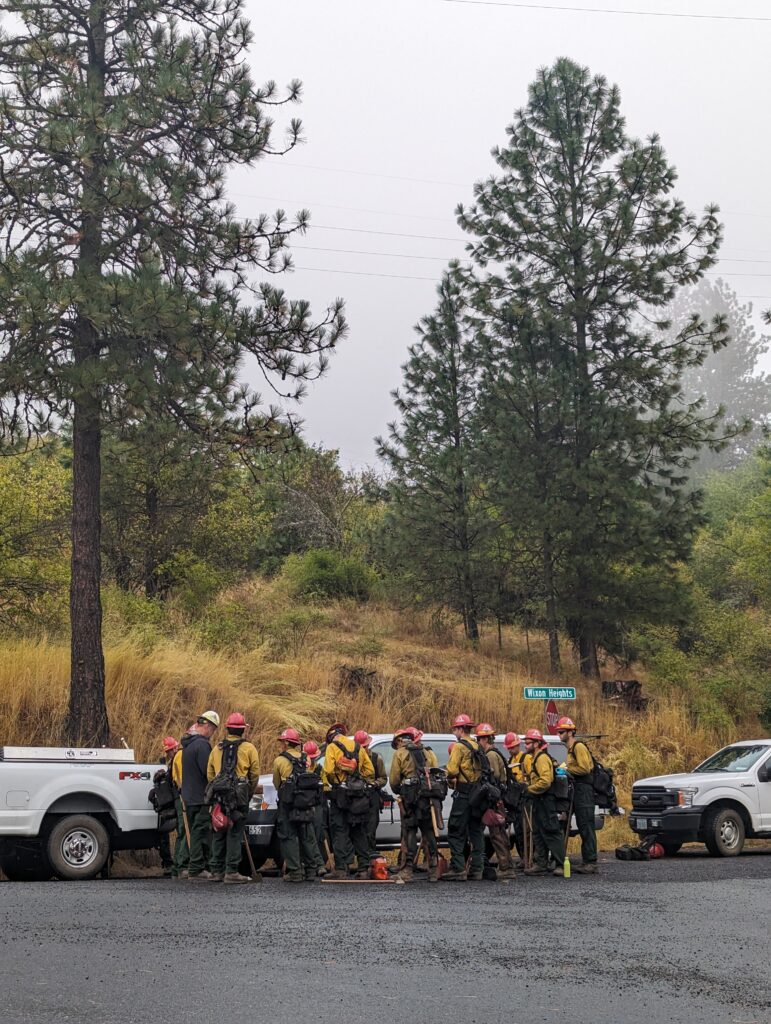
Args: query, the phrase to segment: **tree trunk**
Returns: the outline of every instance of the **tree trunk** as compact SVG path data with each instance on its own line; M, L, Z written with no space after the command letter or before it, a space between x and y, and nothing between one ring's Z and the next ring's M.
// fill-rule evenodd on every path
M105 698L105 671L101 637L102 611L100 596L101 558L100 462L101 432L98 401L82 396L74 403L73 438L73 475L72 542L70 598L71 632L71 687L65 739L69 745L100 746L109 741L109 728Z
M578 640L580 667L581 674L585 677L599 680L600 676L596 645L593 639L583 627Z
M549 642L550 670L553 675L558 675L562 672L557 624L556 600L554 588L553 561L552 540L548 533L543 536L542 568L545 597L546 620Z
M68 744L94 746L109 742L109 727L105 698L105 670L101 636L102 614L100 595L101 571L101 430L102 402L99 375L100 339L91 314L90 303L99 301L95 293L102 276L102 236L104 213L105 150L104 121L106 90L106 37L104 4L95 0L88 10L89 53L87 78L93 110L93 124L84 137L82 167L83 179L81 235L75 278L81 290L73 330L73 481L71 578L70 591L71 635L71 677L69 707L65 730Z
M145 484L145 509L147 520L147 534L145 550L145 564L144 568L145 588L145 596L149 599L155 598L159 592L158 579L157 552L158 522L158 489L154 482L148 480Z

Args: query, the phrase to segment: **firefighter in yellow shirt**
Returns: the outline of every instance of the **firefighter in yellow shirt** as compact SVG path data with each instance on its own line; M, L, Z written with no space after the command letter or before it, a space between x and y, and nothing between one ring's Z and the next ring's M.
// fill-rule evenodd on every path
M258 784L260 769L258 752L254 746L243 737L248 724L241 713L232 713L226 721L226 738L215 746L208 759L207 776L210 783L220 774L225 758L232 759L235 779L246 779L242 802L223 809L230 819L230 824L219 830L213 828L210 864L213 881L221 880L227 884L239 884L251 882L250 876L240 874L239 868L243 851L243 843L249 800Z
M351 737L345 735L345 726L341 723L336 723L327 731L323 775L329 788L329 820L335 866L334 877L346 877L355 855L357 864L356 878L369 878L369 863L375 852L369 845L369 823L371 804L369 787L375 783L375 774L371 760L365 748Z
M562 875L565 856L564 838L557 812L556 802L552 789L554 781L554 765L540 730L530 729L525 734L526 753L532 757L528 779L527 791L532 807L534 862L532 866L525 869L525 875L541 875L549 873L548 859L549 853L557 865L554 875Z
M597 863L597 843L594 825L595 801L593 782L594 758L584 742L576 739L576 725L569 717L562 717L558 722L556 728L561 740L567 747L567 769L574 785L574 808L577 826L581 841L582 863L574 868L577 873L594 874L598 872Z
M284 881L289 882L310 881L327 874L318 847L314 829L317 802L321 795L321 781L311 761L301 748L301 737L294 728L286 728L279 736L281 751L273 762L273 783L277 792L278 808L276 827L285 866ZM318 786L318 792L307 788L298 794L298 787L309 779Z
M525 831L523 817L525 798L526 780L532 758L519 748L521 741L517 732L507 732L502 744L509 751L509 770L515 782L519 784L522 790L522 800L518 810L511 812L509 816L514 834L514 845L519 855L519 862L516 867L524 867L525 859Z
M451 853L450 869L441 876L443 881L481 880L483 876L484 834L481 818L471 807L470 800L475 783L481 779L481 753L478 742L471 735L473 724L468 714L460 714L453 720L452 729L457 741L452 751L447 767L447 781L454 790L451 811L448 823L448 841ZM468 841L471 847L470 871L467 875L465 860L465 848Z

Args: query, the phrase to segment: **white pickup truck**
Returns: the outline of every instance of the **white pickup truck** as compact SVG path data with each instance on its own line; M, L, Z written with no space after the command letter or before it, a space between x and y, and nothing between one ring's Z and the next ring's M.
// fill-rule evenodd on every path
M92 878L103 869L112 850L152 848L158 846L157 815L147 800L153 776L161 765L136 763L132 749L41 748L4 746L0 748L0 867L10 880L39 880L55 875L63 879Z
M746 838L771 838L771 738L731 744L714 754L690 772L643 779L634 783L629 823L633 831L642 836L656 835L668 854L675 854L685 842L702 841L713 856L735 856L741 852Z

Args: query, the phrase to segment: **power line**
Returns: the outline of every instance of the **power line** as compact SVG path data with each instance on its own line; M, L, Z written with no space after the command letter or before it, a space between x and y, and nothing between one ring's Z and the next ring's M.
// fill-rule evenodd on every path
M413 234L408 233L335 226L314 224L309 224L309 228L328 230L342 231L358 233L372 234L395 237L405 237L429 240L434 240L449 241L459 243L465 243L470 239L454 237Z
M400 211L371 209L332 204L320 202L302 202L298 200L237 192L229 192L230 195L246 198L296 205L304 208L309 207L317 207L354 212L366 213L412 219L447 222L448 217L434 217L407 213Z
M380 252L376 251L356 250L322 247L309 246L294 244L291 247L292 251L299 249L311 251L351 254L373 256L380 256L392 258L400 258L449 262L451 260L458 259L458 256L441 257L439 256L428 256L412 254Z
M353 174L352 175L382 178L399 181L437 185L443 185L455 187L468 188L471 183L467 182L462 183L453 181L427 179L358 170L348 168L330 167L298 163L291 161L283 161L281 166L287 166L340 173Z
M662 12L597 8L579 7L516 2L508 2L508 0L442 0L442 2L463 4L475 6L490 6L563 12L619 15L687 19L756 22L771 22L771 18L756 16L716 15L675 12Z

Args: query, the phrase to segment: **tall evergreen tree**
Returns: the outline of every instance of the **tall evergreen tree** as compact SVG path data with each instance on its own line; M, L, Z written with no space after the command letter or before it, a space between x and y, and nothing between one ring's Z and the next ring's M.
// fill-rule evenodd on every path
M294 81L282 97L273 83L256 87L245 58L252 37L239 0L5 0L8 26L0 38L0 241L0 427L6 439L32 434L53 420L71 420L73 445L72 571L71 580L72 663L67 741L99 744L108 740L101 633L100 570L100 475L102 430L112 415L148 415L158 405L188 430L209 430L214 419L222 430L257 446L275 423L236 382L242 354L251 353L267 376L300 381L324 368L324 353L344 329L340 303L333 303L320 323L313 323L305 301L290 302L279 289L250 282L252 271L275 272L288 268L287 237L307 224L305 211L292 224L280 210L273 219L239 220L225 198L225 172L234 164L250 165L273 152L271 106L298 100L301 86ZM298 141L300 124L291 120L285 149Z
M476 387L473 351L461 323L464 301L456 282L446 273L438 287L439 301L435 312L421 320L416 329L420 339L409 349L409 358L403 369L403 388L393 393L400 420L389 425L389 438L377 438L379 454L392 468L391 505L385 525L392 532L401 560L431 596L462 611L466 635L473 643L479 639L479 587L477 576L481 570L482 538L489 522L483 514L472 466L473 440L471 430Z
M700 445L714 438L716 426L696 403L681 403L680 373L725 343L725 321L692 317L674 339L666 336L662 319L638 326L638 311L648 310L649 317L671 300L679 286L694 282L713 264L722 234L714 206L697 218L672 194L676 176L656 135L643 142L628 137L621 113L619 90L566 58L539 72L529 92L529 101L508 128L509 143L493 153L501 172L476 186L473 206L458 209L459 224L477 238L468 247L474 267L465 275L479 334L507 336L512 320L524 315L530 330L543 332L557 402L568 396L556 444L569 455L570 469L560 473L557 506L544 506L550 520L561 510L554 532L560 534L562 551L562 606L569 633L579 649L582 672L598 675L596 647L607 611L605 584L616 561L636 554L642 559L672 558L681 553L694 523L694 501L683 494L686 468ZM522 467L513 463L504 470L513 477Z
M741 303L734 289L722 279L700 281L696 286L682 291L668 308L667 315L671 322L670 333L677 334L694 314L707 318L724 316L730 340L726 346L708 355L703 364L687 368L682 383L685 401L694 401L703 397L705 411L713 413L722 408L728 421L725 432L728 436L726 447L717 452L706 449L701 452L691 474L701 478L709 470L735 468L760 444L771 423L771 374L761 370L757 364L769 350L770 337L756 332L751 319L751 305Z

